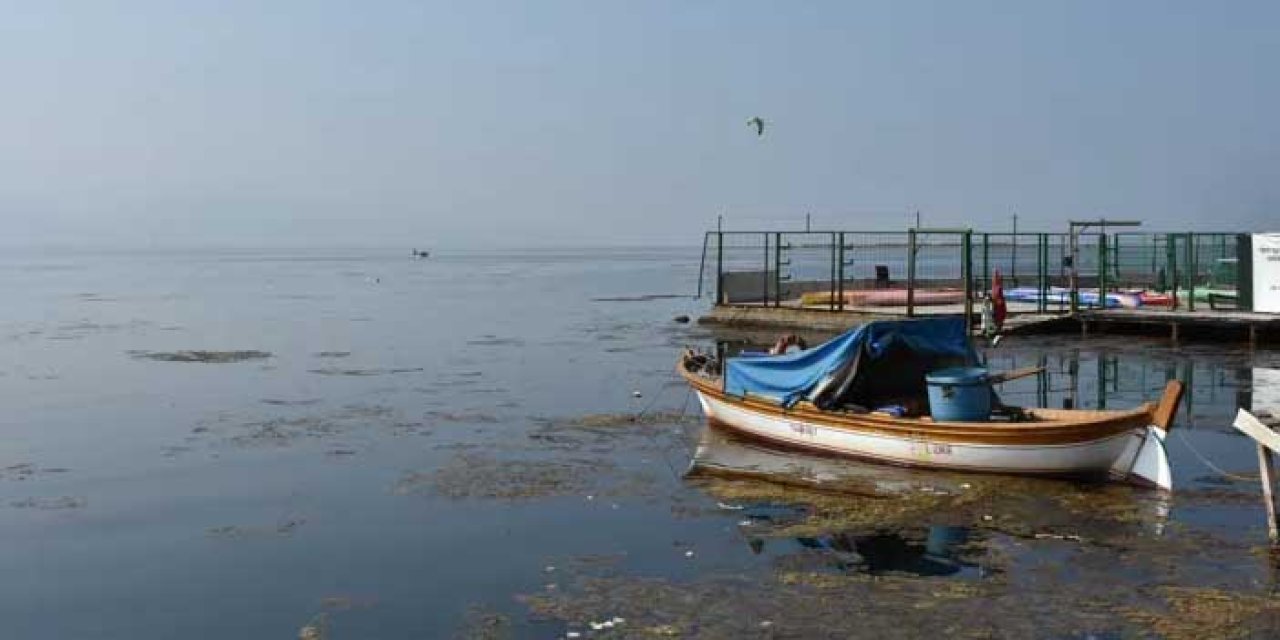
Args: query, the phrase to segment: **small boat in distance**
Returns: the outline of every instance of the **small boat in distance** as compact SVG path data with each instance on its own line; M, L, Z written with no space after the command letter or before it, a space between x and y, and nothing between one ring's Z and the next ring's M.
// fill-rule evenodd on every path
M429 257L429 251L419 251L416 248L412 250L412 254L413 258L418 259L424 259Z
M728 358L722 363L715 355L686 350L677 369L696 393L709 422L743 435L802 449L910 467L1049 476L1106 477L1171 489L1171 473L1163 444L1184 390L1178 380L1169 381L1159 404L1148 403L1126 411L1021 408L1002 405L990 384L1029 373L990 375L980 368L962 317L872 322L849 331L821 345L798 352ZM956 403L970 403L974 406L957 408ZM960 371L970 379L953 378Z

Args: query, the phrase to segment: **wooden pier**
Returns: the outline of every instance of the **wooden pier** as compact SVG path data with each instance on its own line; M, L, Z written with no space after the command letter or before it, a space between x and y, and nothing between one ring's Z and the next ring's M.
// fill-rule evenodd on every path
M1017 335L1078 332L1083 336L1109 333L1124 333L1166 337L1175 341L1186 339L1208 339L1216 341L1254 345L1262 343L1280 343L1280 315L1230 310L1195 310L1110 309L1106 310L1083 310L1076 313L1010 313L1002 333ZM699 319L700 323L765 329L769 328L838 332L872 320L909 318L903 307L851 308L841 311L805 307L795 304L774 307L756 304L716 305L709 314ZM964 314L963 304L934 307L916 317ZM975 329L981 324L976 313L972 323Z
M1233 339L1255 345L1262 341L1275 341L1280 338L1280 315L1242 311L1208 310L1181 310L1112 309L1079 311L1073 317L1079 323L1082 336L1095 332L1104 332L1110 329L1121 331L1145 330L1151 336L1151 331L1158 328L1174 341L1190 336L1213 336L1219 339Z

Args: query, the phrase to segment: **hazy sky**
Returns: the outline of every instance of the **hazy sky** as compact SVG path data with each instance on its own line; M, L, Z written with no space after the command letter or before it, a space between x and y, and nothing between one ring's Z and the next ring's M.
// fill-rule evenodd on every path
M695 243L721 212L730 228L774 227L812 212L818 227L901 229L918 208L926 224L1005 228L1016 211L1023 228L1063 230L1067 216L1141 218L1160 230L1280 228L1280 2L1137 1L880 2L608 1L554 2L66 1L0 2L0 243L465 246ZM758 115L769 123L758 139L746 120Z

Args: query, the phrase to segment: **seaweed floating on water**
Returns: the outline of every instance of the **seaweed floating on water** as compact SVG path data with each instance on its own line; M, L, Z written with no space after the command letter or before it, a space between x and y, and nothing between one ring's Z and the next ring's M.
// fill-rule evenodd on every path
M229 538L264 537L275 536L287 537L291 535L306 522L306 518L288 518L272 526L246 526L228 525L208 528L207 533L210 537Z
M31 497L10 502L10 506L14 508L46 510L60 510L79 509L87 506L87 499L82 497L64 496L49 498L37 498Z
M487 455L463 453L455 457L448 465L430 473L413 472L405 474L395 485L393 492L400 495L407 495L426 492L452 499L474 499L478 498L516 500L583 494L591 485L592 476L613 468L612 464L596 460L571 459L554 461L521 459L498 459Z
M309 369L310 373L321 375L358 377L410 373L421 372L425 369L421 367L401 368L341 368L327 367L323 368Z
M261 399L261 403L276 406L307 406L321 403L323 400L319 398L314 398L293 400L269 398Z
M505 338L490 334L477 338L469 340L465 344L472 346L501 346L520 347L525 345L524 340L517 338Z
M456 640L502 640L512 637L511 622L507 616L479 606L468 607L461 624L453 636Z
M423 414L426 419L439 422L463 423L472 424L496 424L500 422L498 418L491 414L478 411L430 411Z
M64 473L70 470L62 467L50 467L42 468L38 467L32 463L24 462L0 468L0 480L26 480L38 474L57 473Z
M273 356L270 352L254 350L218 351L194 350L185 350L170 352L162 352L138 350L132 350L127 352L135 359L166 362L201 363L219 364L234 363L252 360L266 359Z
M1259 637L1258 630L1269 629L1274 633L1280 626L1280 601L1268 596L1250 593L1232 592L1216 588L1196 587L1162 586L1155 591L1163 598L1168 611L1162 611L1132 607L1120 607L1119 612L1128 619L1148 627L1167 640L1198 640L1202 638L1236 638Z
M631 413L595 414L553 419L542 418L534 419L535 426L528 433L528 438L544 449L575 451L590 447L593 452L606 453L624 442L630 451L647 451L654 455L664 455L671 447L674 438L681 449L686 448L684 426L698 422L698 417L671 412L654 412L641 415Z

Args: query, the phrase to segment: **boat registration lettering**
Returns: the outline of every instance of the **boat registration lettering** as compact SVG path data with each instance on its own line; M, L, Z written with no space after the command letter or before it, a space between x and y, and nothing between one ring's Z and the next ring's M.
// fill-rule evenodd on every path
M947 443L943 443L929 442L921 440L915 440L911 442L911 453L915 456L928 459L933 456L949 456L953 454L952 446Z
M816 437L816 427L812 425L796 422L790 422L789 424L792 431L797 434L809 437Z

